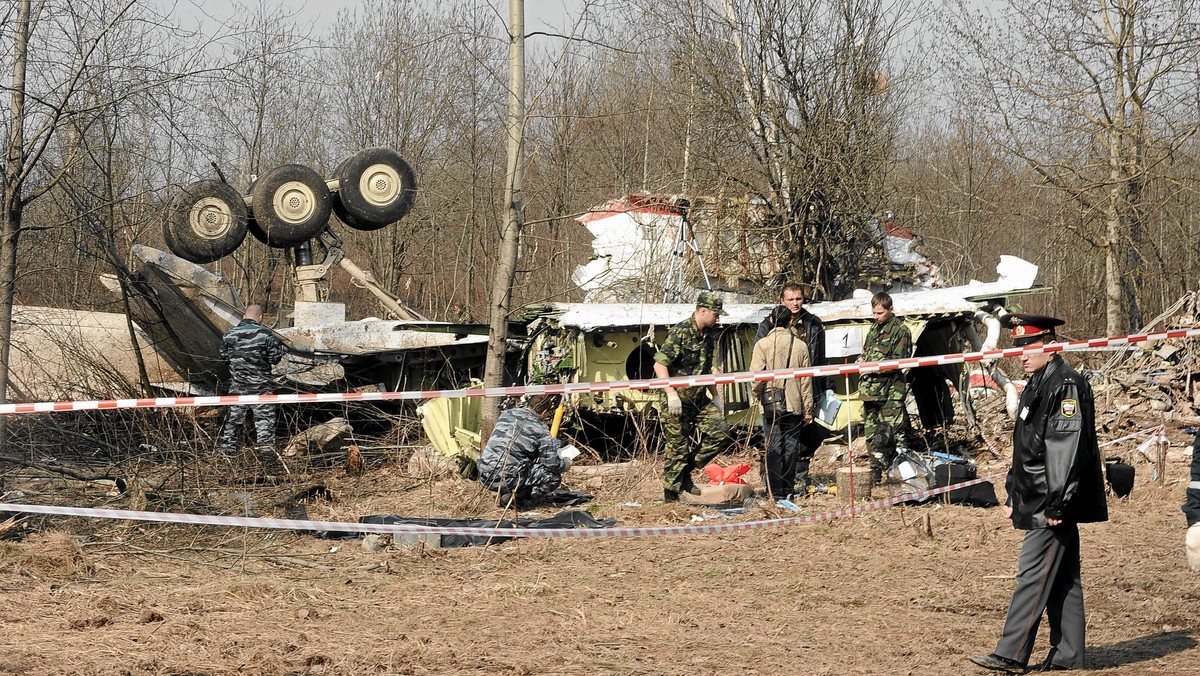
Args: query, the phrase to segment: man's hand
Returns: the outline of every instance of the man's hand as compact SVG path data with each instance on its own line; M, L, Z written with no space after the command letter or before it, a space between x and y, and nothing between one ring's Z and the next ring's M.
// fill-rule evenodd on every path
M671 388L666 388L667 406L669 414L677 417L682 415L682 403L678 394Z
M810 424L812 423L814 419L812 414L810 413L806 413L803 418L804 424Z
M1047 517L1046 520L1047 526L1053 527L1062 524L1062 519L1056 519Z
M1200 572L1200 522L1190 527L1187 532L1186 539L1186 550L1188 563L1191 570L1195 572Z
M1003 513L1005 518L1011 519L1013 511L1012 507L1006 504L1002 506Z

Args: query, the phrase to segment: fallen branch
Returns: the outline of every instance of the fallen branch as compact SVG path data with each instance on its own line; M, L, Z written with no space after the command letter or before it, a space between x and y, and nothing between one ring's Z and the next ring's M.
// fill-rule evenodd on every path
M0 522L0 539L5 539L10 531L14 531L19 528L24 520L24 517L20 515L15 515L5 520Z
M0 461L58 474L83 481L92 481L109 480L115 483L119 493L124 494L127 490L127 481L122 477L110 475L89 475L68 467L32 461L5 455L0 455Z

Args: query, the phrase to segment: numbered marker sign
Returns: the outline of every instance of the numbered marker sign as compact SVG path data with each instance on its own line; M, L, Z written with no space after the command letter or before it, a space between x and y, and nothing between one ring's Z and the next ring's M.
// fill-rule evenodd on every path
M862 326L839 326L826 329L826 335L825 350L827 358L842 358L855 356L861 354L864 335Z

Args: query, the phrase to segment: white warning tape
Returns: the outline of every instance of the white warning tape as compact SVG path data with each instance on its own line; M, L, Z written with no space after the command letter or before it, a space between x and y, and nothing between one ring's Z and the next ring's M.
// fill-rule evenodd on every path
M0 503L0 512L10 512L179 524L288 530L366 533L433 534L492 537L577 538L699 535L735 532L782 526L810 524L850 517L912 501L922 501L956 490L991 481L1004 476L1006 471L947 486L902 494L820 514L754 521L696 525L598 528L522 528L431 526L408 524L378 524L225 516L87 508L65 506ZM1105 443L1101 447L1108 446L1149 434L1165 439L1163 425L1133 433Z
M137 408L172 408L261 404L296 404L474 397L517 397L527 395L569 395L585 393L760 382L783 379L857 374L992 360L1028 354L1093 351L1144 342L1200 336L1200 327L1144 334L953 354L907 358L894 360L766 371L754 371L621 381L566 383L489 388L387 392L316 393L183 397L45 402L0 405L0 415Z
M61 506L0 503L0 512L21 512L51 515L182 524L291 530L369 533L421 533L470 536L565 538L661 536L696 535L734 532L790 525L809 524L858 515L911 500L924 499L957 489L989 481L994 477L977 479L950 486L912 493L857 505L816 515L807 515L776 519L715 524L670 526L595 528L512 528L425 526L409 524L378 524L223 516L87 508Z

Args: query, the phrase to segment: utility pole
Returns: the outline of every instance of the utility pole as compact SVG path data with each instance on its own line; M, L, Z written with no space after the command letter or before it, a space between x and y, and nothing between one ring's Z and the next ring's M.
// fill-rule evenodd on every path
M509 34L509 102L506 124L507 138L507 164L505 188L505 219L489 304L489 339L484 378L484 387L493 388L503 385L508 319L511 312L512 293L523 223L523 173L524 169L523 148L525 119L524 0L509 0L510 19ZM481 446L485 444L499 415L499 399L488 398L483 401L481 416Z

